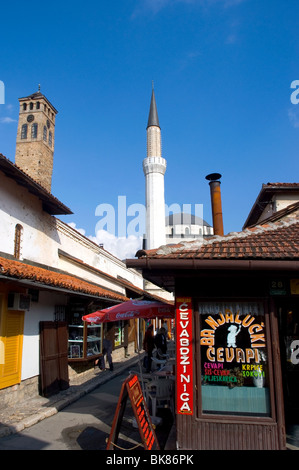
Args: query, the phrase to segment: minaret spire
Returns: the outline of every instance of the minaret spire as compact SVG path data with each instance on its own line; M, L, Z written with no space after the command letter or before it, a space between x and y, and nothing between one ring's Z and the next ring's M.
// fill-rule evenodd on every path
M152 84L152 93L150 107L149 115L148 120L147 128L151 126L155 126L160 127L159 122L157 108L156 103L154 90L153 85L153 81Z
M162 156L161 134L156 103L154 90L152 81L152 93L147 128L147 156L143 161L143 169L146 181L146 239L145 248L150 249L157 248L166 243L165 226L165 209L164 186L164 176L166 169L166 161Z

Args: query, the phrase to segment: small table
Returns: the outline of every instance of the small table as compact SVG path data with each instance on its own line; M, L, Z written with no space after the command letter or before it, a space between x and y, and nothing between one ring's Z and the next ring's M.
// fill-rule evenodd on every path
M161 370L153 372L153 375L158 377L161 378L171 379L175 379L174 375L173 375L172 371L168 370Z

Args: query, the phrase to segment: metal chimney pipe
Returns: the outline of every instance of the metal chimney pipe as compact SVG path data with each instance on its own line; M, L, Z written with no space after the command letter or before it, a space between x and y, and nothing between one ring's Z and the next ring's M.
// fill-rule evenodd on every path
M213 173L206 176L206 179L209 181L211 197L212 213L214 234L222 236L224 235L223 222L222 208L221 197L220 182L221 174Z

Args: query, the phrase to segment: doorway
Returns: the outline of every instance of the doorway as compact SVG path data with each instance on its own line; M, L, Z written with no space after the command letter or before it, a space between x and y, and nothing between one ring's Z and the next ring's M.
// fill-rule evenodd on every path
M299 299L280 302L278 309L279 315L279 328L281 356L282 374L284 393L284 402L286 426L287 440L290 444L299 446Z
M68 341L67 322L58 322L42 321L40 324L40 349L41 371L41 394L46 397L50 397L50 396L68 388L69 387L68 366Z

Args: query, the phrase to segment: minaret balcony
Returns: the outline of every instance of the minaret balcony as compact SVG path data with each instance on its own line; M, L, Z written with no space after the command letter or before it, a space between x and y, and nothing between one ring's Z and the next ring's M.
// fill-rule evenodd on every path
M160 173L164 175L165 173L167 164L165 159L161 157L156 157L150 156L152 157L148 157L143 160L143 169L145 176L149 173Z

